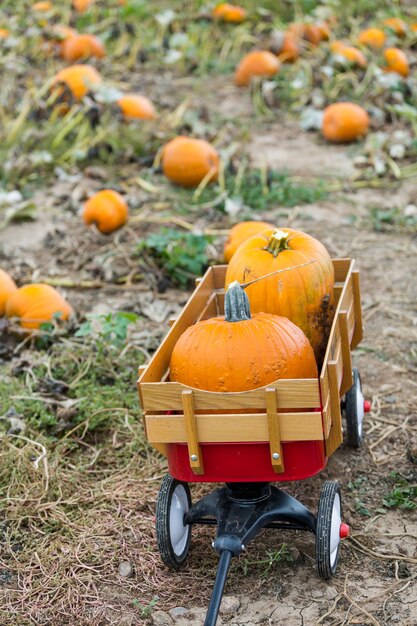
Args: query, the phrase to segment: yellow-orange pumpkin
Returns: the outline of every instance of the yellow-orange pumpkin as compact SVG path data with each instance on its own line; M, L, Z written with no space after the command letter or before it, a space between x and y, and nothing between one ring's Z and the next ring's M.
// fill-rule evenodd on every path
M336 54L343 57L353 65L356 65L363 68L367 67L367 60L363 52L354 46L350 46L346 45L341 42L336 41L331 44L331 50Z
M241 244L233 256L228 266L225 283L227 287L233 281L245 284L261 278L246 288L252 311L270 313L287 317L304 331L312 346L318 362L322 361L333 315L334 303L333 289L334 283L334 271L332 262L326 249L319 241L304 233L285 228L278 230L271 229L254 236ZM272 273L285 268L294 268L305 263L310 263L301 267L272 275Z
M4 271L5 270L0 269L0 316L4 315L6 302L12 293L18 289L14 281L9 274Z
M225 298L225 318L219 317L209 319L190 326L179 339L172 353L170 365L170 379L195 388L218 392L238 392L259 388L283 378L317 378L317 367L312 347L301 330L285 317L262 313L251 315L245 291L236 283L230 285Z
M58 92L62 94L62 87L58 87L63 84L68 88L75 100L80 100L88 93L92 86L102 83L100 75L95 68L89 65L79 64L81 65L73 65L66 68L57 73L53 81L53 87L58 88Z
M405 37L407 33L407 25L405 21L400 18L392 17L394 18L388 18L384 20L383 24L390 30L394 32L397 36L401 37Z
M279 60L275 55L268 51L262 50L256 50L249 53L243 57L236 69L234 78L236 86L248 86L254 77L258 77L265 78L273 76L278 73L281 65Z
M387 48L384 52L384 56L387 66L383 69L388 72L395 72L405 77L409 76L409 64L407 58L405 54L402 50L398 48L393 47L391 48Z
M137 94L126 94L117 100L117 103L120 108L122 115L126 118L133 118L147 120L155 119L157 115L155 108L151 101L147 97Z
M205 177L210 175L210 181L217 180L219 164L219 155L213 146L205 140L196 139L183 136L178 136L165 145L162 152L162 166L164 175L173 182L181 186L188 187L196 187Z
M234 23L240 23L244 21L247 15L247 11L242 7L234 5L227 3L221 3L214 8L212 12L212 16L217 19L227 22Z
M52 3L46 0L45 1L41 1L37 2L32 5L32 9L35 11L41 12L45 12L50 11L53 7Z
M101 58L105 57L105 49L100 39L90 34L78 34L76 33L71 36L66 38L62 44L61 49L61 56L67 61L72 63L80 59L87 59L92 57Z
M279 60L283 63L293 63L299 58L300 54L300 48L293 34L288 32L284 34L281 48L277 52Z
M72 0L72 2L74 9L78 12L82 13L86 11L94 2L94 0Z
M9 34L10 34L8 30L4 28L0 28L0 39L4 39L8 38Z
M29 329L35 329L39 328L41 324L52 321L56 317L66 321L72 312L72 308L55 288L46 284L34 284L26 285L13 292L7 301L5 311L8 318L17 318L22 328Z
M358 39L359 43L368 47L379 49L383 47L385 43L386 39L386 35L381 29L375 28L370 28L363 31L359 34Z
M329 105L324 111L322 125L322 131L323 135L328 141L336 143L346 143L354 141L368 133L370 121L368 114L363 108L356 104L347 102L342 102Z
M319 27L313 24L305 23L307 24L300 23L296 23L290 26L289 30L296 38L303 39L316 46L321 42L322 38L322 33Z
M230 231L229 235L224 247L224 260L228 263L237 249L244 241L257 234L266 230L274 228L274 226L268 222L256 221L247 221L245 222L241 222L233 226Z
M105 189L97 193L88 200L83 207L83 218L85 223L89 225L94 223L102 233L107 234L112 232L126 223L128 216L128 207L123 197L116 191L109 189Z

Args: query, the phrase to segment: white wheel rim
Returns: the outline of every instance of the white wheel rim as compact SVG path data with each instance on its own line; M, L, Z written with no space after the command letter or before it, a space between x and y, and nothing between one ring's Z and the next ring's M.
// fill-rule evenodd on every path
M359 437L363 436L362 435L363 421L365 412L364 409L364 396L363 396L359 380L358 380L356 392L357 412L357 429Z
M169 528L171 544L175 554L179 556L183 553L187 543L189 529L189 525L184 525L184 515L188 512L189 508L188 500L186 492L182 485L177 485L173 493L171 501L169 519Z
M336 562L340 540L341 511L340 495L336 492L333 504L331 521L330 544L330 564L333 569Z

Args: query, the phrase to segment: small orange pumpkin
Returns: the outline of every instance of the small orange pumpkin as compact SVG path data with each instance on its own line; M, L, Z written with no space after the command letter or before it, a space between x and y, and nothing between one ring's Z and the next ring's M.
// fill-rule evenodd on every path
M278 73L281 65L279 60L275 55L268 51L262 50L254 50L243 57L236 69L234 78L236 86L248 86L254 77L260 77L265 78L273 76Z
M45 1L41 1L37 2L32 5L32 9L35 11L41 12L45 12L50 11L53 7L52 3L46 0Z
M9 274L4 271L5 270L0 269L0 316L4 315L6 303L11 294L17 290L17 287L14 281Z
M80 59L87 59L92 57L101 58L105 57L105 49L101 41L93 35L87 34L74 34L71 36L66 38L62 44L61 49L61 56L67 61L72 63Z
M217 19L227 22L234 23L240 23L245 20L247 15L247 11L242 7L234 5L227 3L221 3L214 8L212 12L212 16Z
M4 39L8 38L10 33L9 30L8 30L4 28L0 28L0 39Z
M241 222L233 226L230 231L224 247L224 260L228 263L240 245L249 238L265 230L273 228L273 225L269 223L260 221L247 221L245 222Z
M331 31L328 21L327 23L326 21L321 23L317 24L317 27L319 30L322 42L323 41L327 41L330 39Z
M72 312L72 308L60 294L59 292L50 285L40 283L34 284L26 285L14 291L8 299L6 305L6 315L10 318L18 318L21 327L27 329L37 329L44 323L52 321L56 317L66 321Z
M74 9L78 12L82 13L86 11L94 2L94 0L72 0L72 2Z
M405 37L407 33L407 25L405 21L400 18L394 17L392 18L388 18L384 20L383 24L389 28L392 31L399 37Z
M322 33L319 27L313 24L305 23L296 23L290 26L289 31L297 38L306 40L314 46L317 46L321 42L322 38Z
M248 298L241 286L237 282L230 284L225 297L225 316L208 319L190 326L181 336L173 349L170 365L170 380L195 388L216 392L239 392L259 388L284 378L317 378L317 366L311 345L301 330L285 317L262 313L251 315Z
M218 153L212 145L204 140L196 139L183 136L178 136L165 145L162 152L162 166L164 175L173 182L181 186L188 187L195 187L207 176L211 173L210 181L217 180L220 159Z
M386 39L386 35L381 29L375 28L370 28L365 30L364 30L359 34L358 39L359 43L368 47L379 49L383 47L385 43Z
M333 103L324 109L322 128L322 132L324 136L328 141L336 143L344 143L354 141L368 133L370 121L368 114L363 108L356 104L348 102Z
M156 119L157 115L155 108L151 101L147 97L137 94L126 94L117 100L117 103L120 108L122 115L126 118L133 118L147 120L151 120Z
M414 33L416 33L417 31L417 23L414 23L410 25L410 30Z
M296 41L295 37L291 33L287 32L288 33L284 33L282 45L280 49L277 53L279 60L283 63L293 63L299 58L300 54L300 48Z
M93 66L80 64L81 65L73 65L66 68L57 73L53 81L53 86L57 86L60 84L64 84L70 91L73 97L77 100L82 99L89 91L92 86L101 83L101 77L97 70ZM62 93L62 86L59 92Z
M128 216L128 207L123 197L116 191L109 189L105 189L97 193L88 200L83 207L83 218L85 223L89 225L94 223L102 233L107 234L112 232L126 223Z
M333 314L334 304L333 288L334 284L334 268L328 252L320 242L304 233L285 228L267 230L252 237L240 245L231 259L227 269L225 282L226 288L232 281L238 281L241 285L257 280L245 289L253 312L262 312L285 316L302 329L313 347L317 359L320 363L325 350ZM284 268L296 268L277 274L273 273ZM301 267L295 267L307 263Z
M388 72L395 72L405 77L409 76L409 64L407 58L405 54L402 50L398 48L393 47L391 48L387 48L384 52L384 56L387 66L383 69Z
M357 48L353 46L344 45L342 42L333 42L331 48L335 54L343 57L353 65L356 65L364 69L367 65L367 60L365 56L362 51Z

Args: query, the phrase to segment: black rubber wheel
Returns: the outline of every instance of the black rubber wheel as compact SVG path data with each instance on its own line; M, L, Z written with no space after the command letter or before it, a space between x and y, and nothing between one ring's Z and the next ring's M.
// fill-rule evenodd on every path
M346 421L346 442L350 447L358 448L362 445L363 437L364 400L362 392L361 378L357 368L353 368L353 384L352 386L345 395L344 410Z
M338 563L340 546L340 526L342 518L342 508L340 488L337 481L326 481L323 486L319 502L316 533L316 563L318 574L322 579L327 580L331 578L336 572Z
M184 516L191 506L191 496L188 484L175 479L171 475L167 474L163 479L159 493L156 506L156 532L158 548L163 562L170 568L175 570L179 569L186 559L188 554L191 535L191 526L184 524Z

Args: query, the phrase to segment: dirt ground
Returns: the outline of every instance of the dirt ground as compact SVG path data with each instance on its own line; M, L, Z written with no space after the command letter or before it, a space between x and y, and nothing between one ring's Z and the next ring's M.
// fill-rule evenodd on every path
M313 536L266 530L232 566L225 592L235 609L222 612L218 623L233 626L284 625L289 626L344 626L349 624L384 626L417 626L417 511L383 503L395 487L402 486L399 505L407 501L407 490L417 484L417 234L414 230L375 221L372 208L403 209L409 205L417 205L417 180L389 181L375 188L355 188L350 184L356 172L353 161L357 148L327 145L316 135L301 131L298 124L277 114L265 120L252 120L244 140L236 129L225 129L254 166L288 170L288 174L342 181L341 190L316 203L256 212L256 218L277 222L279 226L302 230L320 239L333 257L354 257L360 270L365 329L364 340L353 355L354 365L360 369L365 396L372 401L372 412L366 416L364 445L357 451L342 445L319 476L283 487L316 512L321 486L326 479L340 480L345 521L351 526L351 537L343 543L338 573L328 584L320 580L315 570ZM59 625L48 618L49 602L69 609L68 618L62 615L59 624L136 626L152 624L186 626L203 624L217 559L211 548L214 530L195 528L189 559L180 573L170 573L160 562L154 535L154 508L160 481L166 470L165 461L150 451L119 472L101 469L96 482L104 497L97 502L86 500L90 516L81 533L81 544L96 555L91 561L80 559L84 586L78 601L67 605L56 590L46 600L42 594L42 581L50 580L65 557L65 541L53 550L55 565L36 564L37 544L46 537L33 535L31 566L36 568L33 580L22 563L15 565L24 584L11 580L16 594L2 623L13 626L30 623ZM91 167L64 177L57 173L54 185L38 189L33 201L39 210L35 222L12 223L0 231L3 265L21 282L47 279L55 280L79 314L132 310L140 315L135 341L149 357L167 329L167 319L178 314L190 292L170 287L161 294L150 277L116 286L108 281L137 269L138 261L127 257L125 250L154 228L145 218L159 214L154 193L134 183L137 172L131 163L124 168ZM118 179L140 219L108 239L81 225L78 211L84 198L110 178ZM188 106L215 116L252 118L251 96L230 85L229 77L223 77L213 84L214 93L205 94L204 81L194 81L195 93ZM211 228L223 233L231 224L227 215L202 210L189 218L197 229ZM157 99L167 97L160 82L145 78L149 93ZM188 80L174 81L170 98L178 104ZM119 575L119 565L125 560L133 567L129 578ZM223 238L219 236L214 242L220 262ZM191 488L195 499L210 486ZM79 474L70 489L77 493L77 480L84 480ZM132 75L132 85L144 78ZM283 558L275 556L284 544ZM139 404L135 416L140 420Z

